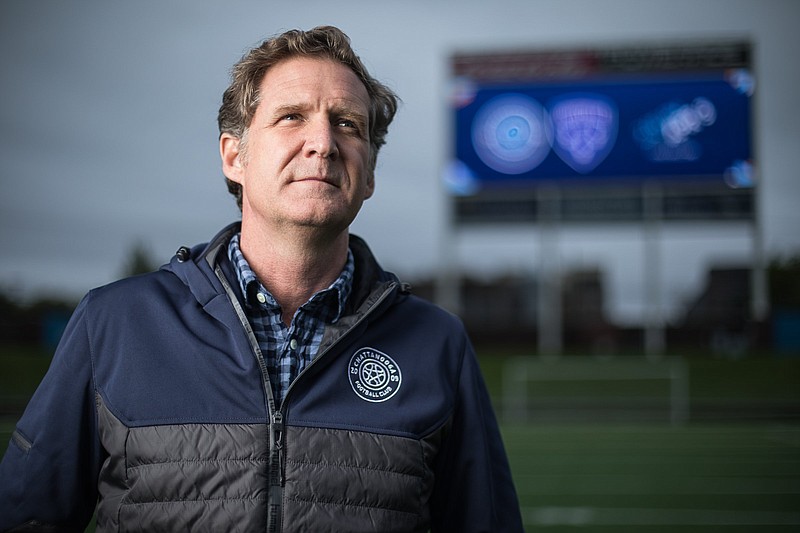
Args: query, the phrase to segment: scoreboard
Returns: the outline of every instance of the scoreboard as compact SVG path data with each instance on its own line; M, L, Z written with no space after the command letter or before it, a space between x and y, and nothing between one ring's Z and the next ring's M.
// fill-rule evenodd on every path
M658 191L663 219L752 219L754 211L755 172L751 138L753 128L751 103L755 87L749 42L728 42L685 45L598 49L525 51L452 56L450 102L453 135L445 182L455 204L456 223L538 220L542 190L555 191L561 220L637 220L644 216L646 191Z

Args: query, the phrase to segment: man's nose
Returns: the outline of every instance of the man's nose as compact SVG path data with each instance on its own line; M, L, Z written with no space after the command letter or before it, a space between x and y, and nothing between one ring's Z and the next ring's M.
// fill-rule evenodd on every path
M306 151L308 156L317 156L328 159L335 160L338 156L339 151L335 135L334 127L328 120L317 120L310 123L307 131L308 135L306 142Z

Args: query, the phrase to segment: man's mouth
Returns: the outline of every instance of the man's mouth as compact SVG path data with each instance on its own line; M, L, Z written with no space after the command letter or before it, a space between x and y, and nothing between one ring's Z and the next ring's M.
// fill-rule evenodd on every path
M326 176L304 176L306 177L299 178L294 181L299 182L315 182L324 183L334 187L338 187L338 181L332 177Z

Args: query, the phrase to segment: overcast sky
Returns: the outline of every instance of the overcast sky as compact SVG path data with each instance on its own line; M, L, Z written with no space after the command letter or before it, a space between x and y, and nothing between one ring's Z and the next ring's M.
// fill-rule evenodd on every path
M231 65L251 46L282 30L334 23L345 31L372 73L395 89L404 101L378 163L376 195L365 206L352 231L365 237L386 267L409 279L432 275L442 263L446 198L439 179L448 148L446 95L448 57L455 51L649 44L746 37L754 42L757 79L755 147L758 159L765 245L770 255L800 253L800 114L796 95L800 86L800 31L800 2L771 0L533 0L368 2L355 0L282 2L252 1L72 1L2 0L0 8L0 288L22 297L46 294L76 296L118 277L135 242L144 243L158 260L165 263L180 245L206 241L239 213L225 188L218 159L216 113ZM611 315L634 318L641 309L645 283L641 227L595 227L564 230L559 246L564 268L599 266L605 274ZM671 228L663 232L663 289L673 307L692 296L702 282L708 266L748 262L752 235L746 226ZM448 259L468 270L487 272L536 271L539 243L535 228L507 228L459 234Z

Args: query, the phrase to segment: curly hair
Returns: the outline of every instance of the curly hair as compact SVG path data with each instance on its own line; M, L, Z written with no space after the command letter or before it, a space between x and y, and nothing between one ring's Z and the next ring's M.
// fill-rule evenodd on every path
M248 52L234 65L231 75L231 83L224 93L218 115L218 124L220 136L225 132L237 138L246 146L247 132L260 101L260 84L269 68L285 60L295 57L314 57L334 60L350 68L364 84L370 99L369 122L370 155L369 164L370 172L374 173L379 149L385 144L385 138L398 106L398 98L394 92L371 76L362 62L351 47L349 37L338 28L331 26L319 26L307 31L291 30L266 40ZM226 177L227 188L236 199L238 207L242 208L242 186Z

